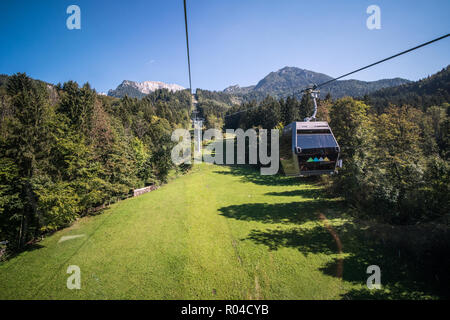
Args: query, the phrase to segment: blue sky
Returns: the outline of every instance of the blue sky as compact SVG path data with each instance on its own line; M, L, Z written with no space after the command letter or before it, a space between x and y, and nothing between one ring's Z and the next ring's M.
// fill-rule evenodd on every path
M323 0L319 1L283 0L187 0L191 51L192 82L194 88L221 90L234 83L243 86L254 84L270 72L286 66L294 66L337 76L395 53L450 32L450 0L411 1L401 0ZM125 79L137 81L156 80L188 86L188 80L182 0L144 1L48 0L44 1L0 0L0 30L2 46L0 52L0 73L12 74L18 72L25 72L33 77L52 83L74 80L81 84L88 81L99 93L114 88ZM435 73L450 63L450 37L444 40L350 77L363 80L399 77L416 80ZM76 3L81 9L81 30L67 30L66 25L66 7ZM369 30L366 26L367 6L377 4L381 10L381 30Z

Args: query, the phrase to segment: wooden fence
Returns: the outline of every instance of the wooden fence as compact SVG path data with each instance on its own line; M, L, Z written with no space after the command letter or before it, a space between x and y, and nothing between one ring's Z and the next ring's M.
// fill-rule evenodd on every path
M157 189L158 187L159 186L152 185L150 186L138 189L133 190L133 196L135 197L141 195L145 193L150 192Z

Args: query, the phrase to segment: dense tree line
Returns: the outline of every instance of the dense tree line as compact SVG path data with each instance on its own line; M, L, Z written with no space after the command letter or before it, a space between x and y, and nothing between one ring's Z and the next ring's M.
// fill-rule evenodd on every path
M268 129L277 127L282 127L294 121L298 121L312 115L314 107L311 99L309 95L304 95L300 101L294 96L290 96L285 99L283 98L278 100L274 97L268 96L260 103L255 100L239 105L234 106L228 109L225 119L225 128L234 129L240 128L247 129L257 127ZM331 96L328 94L324 100L319 99L318 108L317 119L320 120L328 121L328 108L331 102Z
M212 91L197 89L196 92L197 104L197 108L200 117L205 119L205 124L204 122L206 128L213 128L222 129L224 122L224 116L229 109L234 105L238 105L239 101L234 97L226 93L222 92Z
M229 94L224 92L216 91L212 91L200 89L196 89L196 96L198 101L200 102L206 100L213 100L228 106L232 106L234 104L239 104L239 100L236 100L236 98Z
M334 177L334 190L339 194L344 195L348 202L362 213L381 218L385 221L397 224L406 224L439 219L445 219L450 211L449 202L449 178L450 168L448 160L448 146L442 142L448 140L449 105L430 107L425 113L418 109L410 106L390 107L380 115L370 112L370 107L361 102L348 98L337 101L330 110L331 125L334 133L341 147L345 165L338 175Z
M94 208L127 196L132 189L164 182L173 166L170 155L173 142L169 139L173 128L189 126L190 94L186 91L172 93L166 90L159 90L139 100L126 97L121 99L97 95L87 83L80 88L77 83L70 81L61 85L53 86L34 80L22 73L2 78L0 84L0 240L8 240L12 249L20 248L42 234L68 225L78 217L87 214Z

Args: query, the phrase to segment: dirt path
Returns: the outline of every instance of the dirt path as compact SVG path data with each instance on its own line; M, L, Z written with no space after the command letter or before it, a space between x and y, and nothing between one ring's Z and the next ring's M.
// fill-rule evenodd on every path
M319 212L318 215L320 220L323 222L324 226L331 235L335 241L337 246L338 254L342 254L343 253L342 248L342 244L338 234L336 232L333 228L324 214ZM342 279L343 271L343 260L344 259L340 258L337 261L337 263L336 276L341 279Z

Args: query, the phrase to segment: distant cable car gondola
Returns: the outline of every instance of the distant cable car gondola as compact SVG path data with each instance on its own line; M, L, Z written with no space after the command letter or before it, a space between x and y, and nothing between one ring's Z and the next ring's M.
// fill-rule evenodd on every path
M337 168L342 166L342 160L339 159L340 152L340 148L327 122L323 121L310 121L315 119L317 108L316 99L318 91L310 89L307 92L311 94L313 98L315 109L313 115L302 122L293 122L284 128L280 140L280 162L286 176L303 176L327 174L331 174L335 173Z

